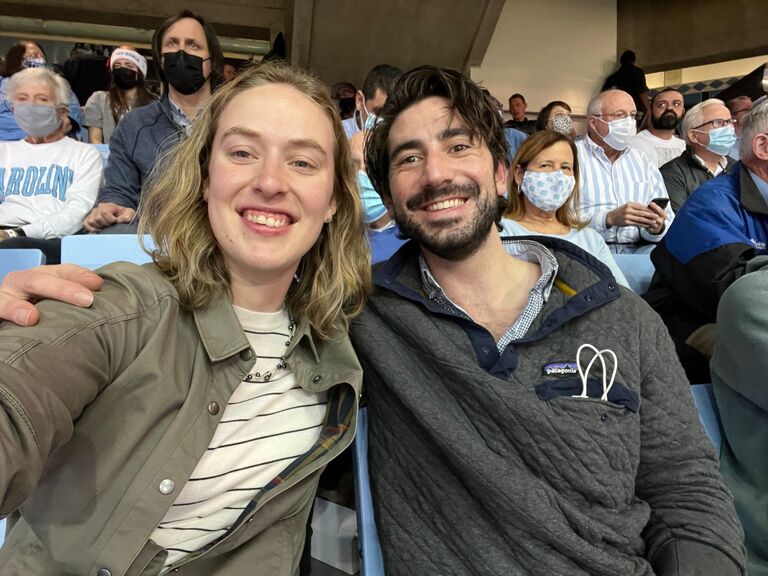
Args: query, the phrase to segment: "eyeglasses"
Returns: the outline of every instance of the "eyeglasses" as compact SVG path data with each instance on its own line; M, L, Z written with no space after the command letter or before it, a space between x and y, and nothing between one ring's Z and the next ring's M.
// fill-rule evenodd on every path
M736 121L732 119L726 119L718 118L704 123L700 125L693 128L694 130L699 129L711 123L714 129L720 128L724 126L731 125L735 124Z
M683 108L683 102L679 100L676 100L670 103L665 101L659 101L654 103L654 108L661 110L666 110L669 108L673 109L678 110Z
M624 119L630 117L635 121L637 117L637 112L635 111L628 113L624 111L620 111L612 114L595 114L594 117L603 117L615 119Z

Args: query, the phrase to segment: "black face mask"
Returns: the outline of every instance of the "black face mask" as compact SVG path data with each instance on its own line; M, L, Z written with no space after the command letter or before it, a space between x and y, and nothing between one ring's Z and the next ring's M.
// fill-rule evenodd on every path
M129 68L117 68L112 71L112 76L116 86L122 90L127 90L135 87L139 83L138 72Z
M182 50L163 54L163 69L171 86L180 93L184 95L189 95L195 93L204 85L207 80L203 73L203 67L204 59L194 55L189 54Z

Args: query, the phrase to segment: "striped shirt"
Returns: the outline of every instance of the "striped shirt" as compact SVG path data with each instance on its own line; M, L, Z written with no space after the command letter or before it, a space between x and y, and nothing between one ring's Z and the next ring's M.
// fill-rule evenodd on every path
M667 215L666 226L660 235L654 235L641 228L635 226L615 227L607 228L605 220L609 212L629 202L647 205L655 198L669 198L659 169L651 163L643 153L631 148L626 149L612 164L603 150L587 136L576 142L580 173L581 215L590 221L590 227L594 228L608 243L635 244L642 240L655 243L662 238L674 219L674 214L669 204L665 210Z
M225 535L256 495L288 466L314 446L320 435L326 416L327 393L308 393L299 386L289 368L275 369L285 351L290 334L288 313L284 310L276 313L258 313L235 307L235 312L258 358L251 372L233 392L208 448L175 501L151 536L153 541L168 551L165 567L169 567ZM253 379L253 374L271 371L273 375L268 382Z

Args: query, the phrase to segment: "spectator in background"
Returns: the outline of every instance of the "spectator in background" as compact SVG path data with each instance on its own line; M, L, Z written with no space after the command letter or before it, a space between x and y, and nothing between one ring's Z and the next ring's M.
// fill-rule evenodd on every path
M634 102L628 93L618 90L609 90L600 94L588 104L587 136L576 143L581 171L582 214L604 239L613 253L648 253L663 236L674 215L669 205L664 209L652 201L657 198L669 201L661 174L645 155L632 149L630 144L636 133L636 110Z
M681 207L664 240L651 255L656 271L652 284L645 298L664 320L676 345L679 356L692 383L710 382L708 365L714 345L714 325L719 298L731 284L747 272L753 259L765 254L768 241L768 102L755 107L744 119L740 147L741 161L728 173L708 181L695 190ZM727 109L720 104L723 113L729 115Z
M502 236L516 236L543 235L566 240L580 247L608 266L617 281L624 286L628 286L628 282L619 268L602 237L579 219L579 168L576 146L568 136L557 132L547 130L536 132L523 143L511 165L509 183L509 195L504 216L501 222Z
M727 155L734 160L739 161L739 146L738 139L741 135L741 127L740 123L744 116L752 110L753 104L752 100L749 96L743 95L730 99L725 103L730 112L732 117L735 122L734 126L736 131L737 141Z
M338 108L341 119L344 120L351 118L355 112L355 97L357 90L353 84L346 82L340 82L335 84L334 84L331 90L331 96Z
M222 72L222 77L224 81L228 81L232 79L235 75L237 71L236 67L230 62L224 62Z
M716 345L711 363L711 375L724 438L720 454L721 471L734 497L735 505L745 531L749 576L765 576L768 572L768 519L765 503L768 492L768 390L763 376L768 373L768 269L764 266L734 282L722 295L717 312Z
M505 123L505 127L516 129L528 135L532 134L535 130L536 122L527 118L525 113L527 108L527 102L522 94L516 93L509 97L509 109L512 119Z
M735 162L726 155L736 139L730 113L721 100L710 99L691 107L682 122L682 132L688 147L680 156L662 166L660 170L670 199L673 211L677 212L688 197L705 182L724 172L728 172Z
M387 98L389 91L398 77L403 72L398 68L385 64L379 64L369 71L364 80L361 90L357 91L355 97L355 110L352 116L342 122L346 134L348 138L366 127L366 122L370 114L377 115Z
M153 102L155 98L143 85L147 74L147 60L130 46L121 46L112 53L109 60L110 74L110 86L108 91L99 91L92 94L84 108L84 123L88 127L89 141L95 144L109 144L112 135L117 124L124 115L130 111Z
M675 135L676 128L685 114L684 100L682 94L676 90L666 88L658 92L651 98L649 120L646 129L642 130L633 138L631 145L634 149L645 153L654 165L658 168L681 155L685 149L685 142Z
M552 101L545 106L540 112L535 122L535 131L551 130L565 135L573 139L577 136L571 115L572 113L571 107L564 101Z
M64 124L68 111L70 88L65 80L47 68L29 68L14 74L7 85L11 109L18 124L28 136L23 140L0 143L0 248L34 247L44 250L48 262L57 264L60 256L60 243L56 239L68 234L73 234L81 228L83 219L94 204L102 174L102 162L100 153L93 147L66 137Z
M632 98L635 104L636 109L643 114L649 113L649 98L648 94L649 90L646 81L644 71L635 65L636 59L636 54L631 50L626 50L620 57L620 66L618 70L609 76L603 84L602 91L613 89L621 90L629 94Z
M364 142L368 132L366 129L357 133L349 139L352 162L357 174L357 181L370 245L373 264L389 259L406 241L399 236L399 229L391 214L383 202L380 195L374 188L365 170L364 149Z
M155 33L152 41L153 59L163 86L163 98L130 112L122 118L111 138L109 161L105 171L105 181L99 193L97 205L85 220L84 227L88 232L133 233L137 231L137 223L134 219L143 185L159 158L183 137L195 116L208 100L221 72L224 57L213 27L200 16L189 10L183 10L164 21Z
M4 76L0 81L0 141L9 141L20 140L28 136L17 124L11 111L7 93L7 84L11 76L21 70L29 68L49 67L42 47L32 41L22 40L10 48L6 56ZM80 105L76 95L70 90L68 105L68 115L65 120L64 127L69 137L82 140L81 129L83 122Z

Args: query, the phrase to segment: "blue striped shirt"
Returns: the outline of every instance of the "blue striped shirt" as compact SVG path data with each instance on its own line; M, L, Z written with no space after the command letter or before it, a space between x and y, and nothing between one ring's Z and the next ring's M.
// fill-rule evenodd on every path
M612 164L603 150L587 136L576 142L580 172L581 216L609 243L634 244L642 240L654 243L659 242L675 217L669 204L665 210L667 216L665 229L658 235L652 235L644 229L636 226L614 227L608 228L605 221L607 213L629 202L634 202L647 205L655 198L669 198L660 171L642 152L628 148Z

